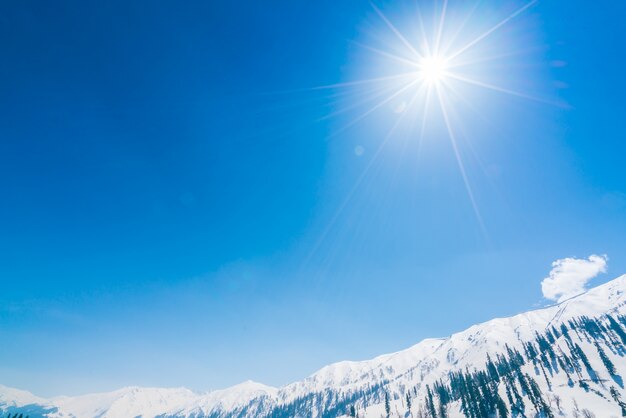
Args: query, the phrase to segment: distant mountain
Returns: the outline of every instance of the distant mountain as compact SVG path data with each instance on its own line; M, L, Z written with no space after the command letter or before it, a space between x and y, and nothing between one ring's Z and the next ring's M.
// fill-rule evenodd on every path
M623 378L626 371L626 275L556 305L482 323L443 339L427 339L405 350L358 362L345 361L329 365L303 380L277 389L250 381L222 390L198 394L187 389L125 388L112 392L80 396L43 399L26 392L0 386L0 411L11 414L22 413L31 417L119 418L138 417L180 418L297 417L458 417L611 417L626 416L626 395Z

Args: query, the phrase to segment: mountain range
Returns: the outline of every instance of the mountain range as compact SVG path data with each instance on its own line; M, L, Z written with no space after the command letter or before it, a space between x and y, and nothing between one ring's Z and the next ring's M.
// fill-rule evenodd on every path
M128 387L111 392L45 399L24 391L0 386L0 410L4 415L55 418L115 418L144 417L156 418L331 417L471 417L611 417L626 416L626 394L622 377L626 371L626 274L607 283L555 305L504 318L497 318L474 326L445 338L427 339L404 350L363 361L343 361L326 366L305 379L277 388L250 381L222 390L200 393L183 388L154 388Z

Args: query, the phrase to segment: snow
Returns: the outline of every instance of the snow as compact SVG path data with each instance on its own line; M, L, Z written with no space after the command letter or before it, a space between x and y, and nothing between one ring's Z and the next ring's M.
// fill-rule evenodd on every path
M596 317L606 313L626 313L626 274L612 281L555 305L505 318L498 318L474 326L445 338L424 340L407 349L364 361L344 361L328 365L303 380L278 388L250 381L228 388L204 393L197 393L185 388L168 389L129 387L111 392L49 399L40 398L27 392L0 386L0 411L32 404L58 408L48 416L54 418L93 418L180 416L188 417L218 413L223 414L253 406L257 408L285 404L310 394L319 394L328 389L339 395L354 393L378 382L388 382L389 390L402 392L403 388L425 385L443 377L452 370L483 365L487 355L505 351L505 345L520 347L522 341L529 340L548 327L582 315ZM603 402L600 397L582 391L576 397L578 403L586 405L600 416L619 416L615 403ZM367 416L381 416L381 407L379 403L366 409ZM572 400L564 397L563 404L569 410L573 409ZM625 361L620 357L614 357L616 364ZM554 385L567 385L557 380ZM396 399L394 409L399 405ZM603 370L599 364L596 369Z
M185 416L202 413L203 414L208 414L213 411L228 411L245 405L252 400L261 397L274 397L279 389L249 380L226 389L210 392L190 401L179 407L170 408L167 414L179 414Z
M14 407L21 407L26 405L37 404L46 404L48 401L42 398L38 397L34 395L29 392L23 390L15 389L0 385L0 407L5 407L9 406Z
M63 397L52 399L52 403L60 410L51 416L55 418L68 417L94 417L123 418L131 416L144 416L149 417L161 414L172 405L195 399L197 394L185 388L171 389L128 387L108 393L99 393L73 397Z

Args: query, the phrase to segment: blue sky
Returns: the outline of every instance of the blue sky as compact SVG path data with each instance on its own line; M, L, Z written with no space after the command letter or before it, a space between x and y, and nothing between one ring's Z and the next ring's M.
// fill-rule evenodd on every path
M626 4L610 1L597 8L586 2L541 1L495 34L491 47L517 52L482 74L557 104L548 104L481 89L466 90L471 106L454 105L460 153L484 226L477 220L451 145L436 115L422 142L411 130L400 130L376 153L397 116L390 103L346 130L358 112L341 112L357 98L360 89L310 89L374 75L378 68L365 47L386 29L369 2L291 1L272 2L105 2L15 2L3 4L0 16L0 115L0 373L2 384L28 389L40 395L76 394L131 385L184 386L200 390L223 387L251 379L278 386L303 377L329 362L365 358L407 347L426 337L443 336L492 317L509 315L544 304L540 284L557 258L608 254L608 272L590 282L595 285L626 272L626 176L624 47ZM487 27L523 4L515 1L483 2L470 24ZM376 3L389 18L404 28L412 26L409 2Z

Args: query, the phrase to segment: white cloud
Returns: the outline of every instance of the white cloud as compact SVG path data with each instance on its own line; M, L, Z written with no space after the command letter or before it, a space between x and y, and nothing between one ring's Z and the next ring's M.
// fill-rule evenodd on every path
M549 276L541 282L543 296L547 299L553 300L560 302L585 291L585 287L588 282L599 274L606 272L607 261L608 259L606 255L592 255L587 259L565 258L554 261Z

